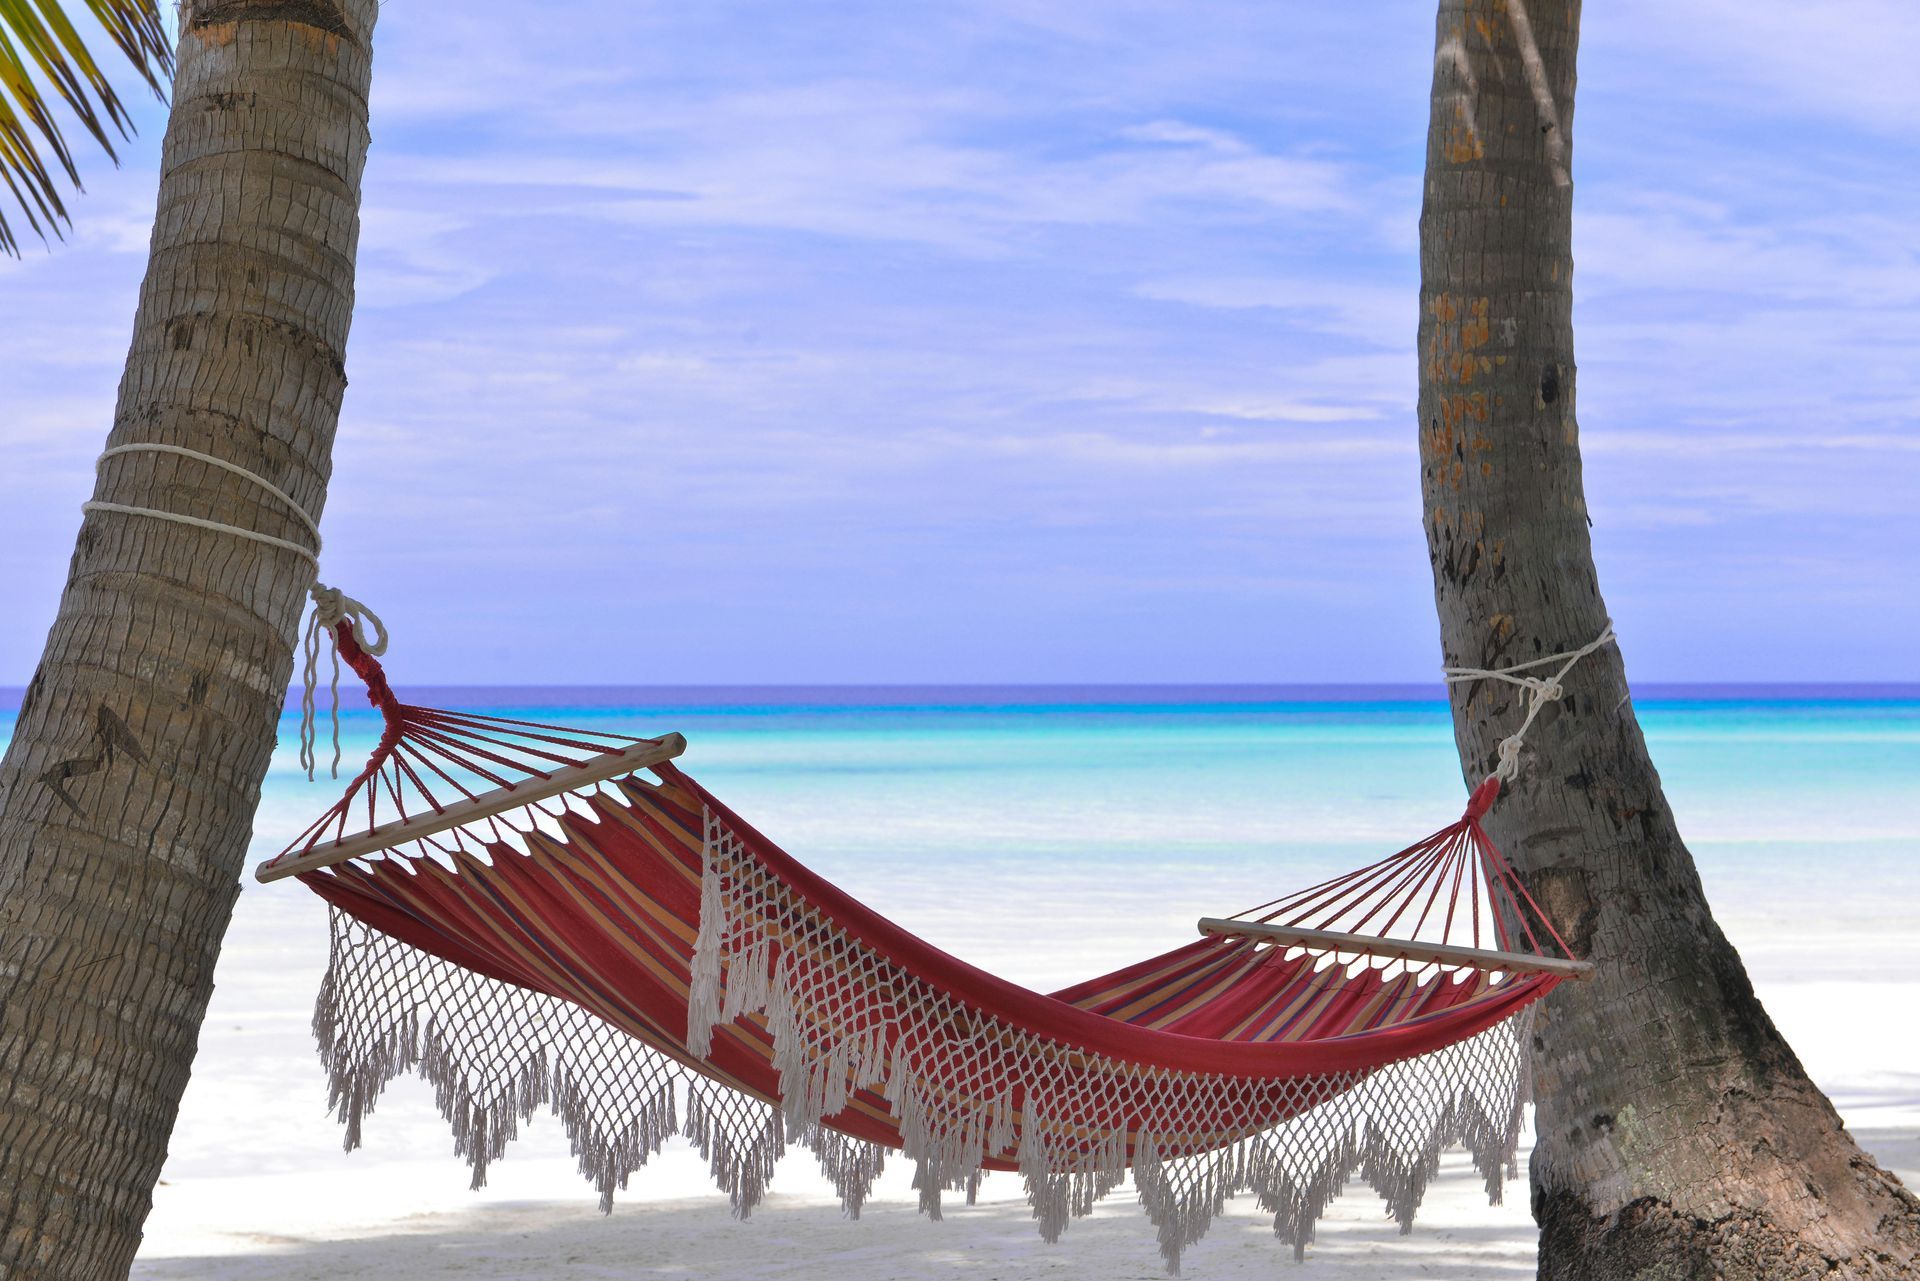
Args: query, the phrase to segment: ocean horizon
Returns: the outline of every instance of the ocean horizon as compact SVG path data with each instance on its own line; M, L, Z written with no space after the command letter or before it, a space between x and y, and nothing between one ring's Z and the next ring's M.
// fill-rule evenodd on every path
M410 701L436 706L629 707L749 706L761 702L801 702L822 707L944 707L1086 705L1162 706L1183 704L1444 703L1447 689L1441 682L1306 683L1188 682L1066 683L888 683L412 684L401 680L396 687ZM1645 682L1632 687L1636 705L1699 702L1920 702L1920 681L1849 682L1700 682ZM26 689L24 685L0 685L0 712L17 712ZM342 672L342 708L365 706L350 674ZM286 707L297 711L302 691L297 686L288 690Z
M1171 940L1202 913L1229 912L1394 851L1457 818L1466 793L1443 687L1438 684L400 686L408 701L641 737L679 730L689 741L679 764L798 857L961 955L1002 953L1011 921L1030 912L1038 929L1047 912L1036 900L983 915L955 902L935 868L974 883L1080 895L1125 916L1148 912ZM1920 683L1647 684L1634 703L1662 782L1719 915L1763 972L1875 976L1920 972L1920 942L1911 940L1898 907L1920 898ZM325 687L320 692L317 777L298 764L298 692L279 721L277 749L263 785L249 861L274 855L334 799L377 740L381 720L348 675L340 688L338 777ZM1007 958L1037 987L1084 977L1043 954ZM1 691L0 740L8 736L19 691ZM1857 925L1846 948L1826 947L1846 915ZM1863 904L1852 889L1866 879L1880 891ZM262 900L249 876L244 900Z

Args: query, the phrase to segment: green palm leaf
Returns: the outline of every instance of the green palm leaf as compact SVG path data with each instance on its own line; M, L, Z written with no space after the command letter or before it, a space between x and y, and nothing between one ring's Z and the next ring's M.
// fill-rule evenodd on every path
M27 223L43 240L70 220L50 165L57 165L76 188L81 184L73 155L51 107L56 95L109 155L115 158L112 134L129 135L131 119L59 0L0 0L0 177ZM85 8L158 95L171 71L172 57L161 22L160 0L85 0ZM0 196L0 251L17 255L18 243L7 219L8 202Z

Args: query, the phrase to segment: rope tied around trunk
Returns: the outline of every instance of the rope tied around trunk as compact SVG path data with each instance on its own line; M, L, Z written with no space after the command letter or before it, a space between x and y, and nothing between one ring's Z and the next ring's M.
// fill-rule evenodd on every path
M323 542L317 521L283 489L255 472L214 455L178 445L142 442L116 446L103 451L96 460L96 470L112 457L138 453L160 453L191 459L240 477L272 496L312 534L312 548L294 541L225 522L154 508L95 500L83 503L82 512L108 512L149 518L227 534L294 553L313 566L313 580L307 592L315 608L305 627L300 761L311 781L315 775L316 699L319 635L324 629L332 650L330 719L334 752L331 773L336 778L342 754L339 734L338 691L340 665L338 628L349 623L354 641L370 656L377 657L385 653L389 638L386 626L366 604L318 581L319 557ZM370 622L379 639L370 639L364 627Z
M1504 783L1515 779L1519 772L1519 758L1526 734L1545 705L1560 700L1564 693L1562 680L1580 660L1617 640L1612 623L1609 619L1601 633L1593 640L1578 649L1561 652L1502 668L1443 667L1444 679L1448 685L1484 679L1498 680L1525 689L1528 695L1528 711L1517 730L1498 744L1498 763L1490 776ZM1557 670L1545 676L1531 674L1533 670L1557 663L1561 663Z

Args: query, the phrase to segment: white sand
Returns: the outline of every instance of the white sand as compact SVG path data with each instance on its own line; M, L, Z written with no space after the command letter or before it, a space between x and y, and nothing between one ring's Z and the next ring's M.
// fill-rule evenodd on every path
M1149 1226L1124 1191L1050 1248L1037 1238L1015 1176L989 1178L980 1206L956 1206L937 1224L916 1214L904 1167L891 1168L862 1220L848 1223L803 1151L781 1166L772 1198L745 1223L735 1222L684 1144L655 1159L606 1218L572 1168L557 1121L540 1116L481 1193L470 1192L426 1086L398 1081L367 1126L368 1150L343 1157L305 1025L324 956L324 910L302 890L248 886L221 964L219 985L135 1277L160 1278L322 1278L763 1277L868 1280L905 1276L1156 1278L1163 1275ZM1907 940L1887 929L1870 937L1804 918L1786 935L1772 910L1735 897L1721 917L1745 953L1770 1011L1865 1145L1910 1182L1920 1181L1920 1031L1888 1011L1920 1009L1920 983L1905 960ZM1189 1277L1492 1278L1533 1276L1534 1236L1523 1173L1504 1206L1489 1207L1464 1157L1451 1157L1411 1236L1401 1237L1363 1185L1338 1204L1298 1269L1250 1202L1235 1206L1185 1260ZM1170 886L1136 876L1133 929L1114 927L1125 911L1063 923L1046 892L1020 896L1000 915L938 940L1030 983L1089 973L1144 945L1138 921ZM1042 957L1022 953L1012 939L1052 936L1064 945Z

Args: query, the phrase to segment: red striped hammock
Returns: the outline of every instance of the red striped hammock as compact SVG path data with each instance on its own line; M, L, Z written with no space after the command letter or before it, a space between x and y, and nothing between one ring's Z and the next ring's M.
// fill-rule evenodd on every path
M553 1108L604 1204L669 1136L691 1137L743 1217L760 1200L786 1147L809 1147L856 1216L890 1149L912 1160L922 1208L937 1218L945 1193L975 1194L984 1171L1018 1171L1049 1241L1130 1174L1171 1267L1233 1195L1251 1191L1298 1253L1347 1179L1362 1175L1406 1229L1446 1146L1465 1144L1496 1201L1513 1159L1526 1093L1530 1003L1582 971L1479 825L1499 783L1483 784L1460 821L1380 862L1230 919L1203 921L1203 938L1049 995L1027 990L949 956L861 904L793 859L673 764L681 739L641 740L402 704L343 622L337 646L386 719L379 745L340 801L257 874L300 877L332 905L333 948L314 1023L349 1150L387 1081L412 1070L431 1081L477 1187L535 1108Z

